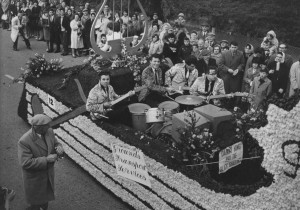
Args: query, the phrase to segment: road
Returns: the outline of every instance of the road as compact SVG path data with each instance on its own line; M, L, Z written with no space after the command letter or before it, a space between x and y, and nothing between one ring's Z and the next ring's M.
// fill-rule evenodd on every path
M19 68L25 65L28 58L33 57L36 52L45 53L45 58L58 58L61 54L49 54L45 52L46 46L45 42L36 41L35 39L30 39L33 50L28 50L20 37L19 42L19 51L13 51L9 32L0 28L0 80L1 84L0 89L0 171L0 185L16 190L16 196L12 204L12 210L24 210L27 206L25 200L22 181L21 169L18 163L17 156L17 140L30 128L17 114L18 105L23 88L23 84L11 84L11 80L4 76L6 73L16 78L20 73ZM109 191L99 184L87 173L83 170L74 162L70 158L65 158L57 163L55 169L56 175L55 179L56 195L56 200L50 203L49 210L92 210L96 209L107 210L130 209L127 205L123 203ZM66 68L73 65L77 65L83 62L84 57L77 58L73 59L71 55L63 57L63 64Z

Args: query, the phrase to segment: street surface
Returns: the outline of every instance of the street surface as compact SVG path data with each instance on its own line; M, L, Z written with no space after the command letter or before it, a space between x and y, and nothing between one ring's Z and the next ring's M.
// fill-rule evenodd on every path
M0 89L0 178L0 185L5 186L16 191L16 196L12 204L11 210L24 210L27 206L25 200L22 181L21 169L18 163L17 154L17 142L22 135L30 128L17 114L18 105L24 84L11 84L11 80L5 76L7 74L13 77L18 77L21 71L18 69L25 65L26 61L37 52L45 54L46 59L56 58L60 58L60 53L46 53L46 46L45 42L37 41L33 38L30 39L32 50L28 50L21 38L19 38L18 51L12 51L12 43L9 31L0 28L0 80L1 84ZM61 160L56 163L55 174L56 200L50 203L48 210L121 210L130 209L127 205L123 203L109 191L96 182L90 175L83 170L73 161L67 157ZM68 67L80 64L87 57L73 58L69 55L63 57L63 66Z

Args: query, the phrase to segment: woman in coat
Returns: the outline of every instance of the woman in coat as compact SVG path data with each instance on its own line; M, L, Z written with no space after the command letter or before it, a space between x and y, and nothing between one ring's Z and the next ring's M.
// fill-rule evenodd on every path
M161 54L163 51L163 45L161 41L160 42L158 34L154 34L152 37L152 41L149 46L149 55L152 56L154 54Z
M76 56L80 56L79 53L79 49L83 48L83 44L82 31L84 27L81 22L80 19L79 14L75 14L74 17L74 19L70 22L71 32L71 43L72 55L75 59Z
M260 58L256 57L254 57L252 61L252 67L246 70L244 74L243 81L242 91L245 92L249 93L250 89L253 84L253 82L254 78L260 75L260 68L259 66L260 62Z

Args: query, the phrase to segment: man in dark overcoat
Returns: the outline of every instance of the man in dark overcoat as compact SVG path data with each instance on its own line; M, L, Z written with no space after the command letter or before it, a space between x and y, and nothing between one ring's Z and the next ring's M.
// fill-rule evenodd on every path
M43 114L37 114L31 119L32 128L19 139L18 144L18 156L19 162L22 168L22 171L24 186L26 201L30 205L26 210L47 210L48 206L48 202L54 200L54 164L59 156L63 155L64 151L62 145L57 140L51 127L50 126L51 118Z
M230 50L223 52L222 55L220 63L220 71L219 69L220 78L223 79L224 83L225 89L226 94L238 92L242 91L241 90L241 84L244 72L244 57L242 52L238 50L238 43L234 41L232 41L230 45Z

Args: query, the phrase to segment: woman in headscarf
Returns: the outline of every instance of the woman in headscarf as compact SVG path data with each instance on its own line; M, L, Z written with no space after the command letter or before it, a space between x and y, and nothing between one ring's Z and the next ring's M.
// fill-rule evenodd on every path
M277 40L276 35L274 31L272 30L267 33L266 37L264 37L262 44L261 42L261 47L270 52L270 56L276 53L277 51L278 46L279 42L278 44L278 38Z

